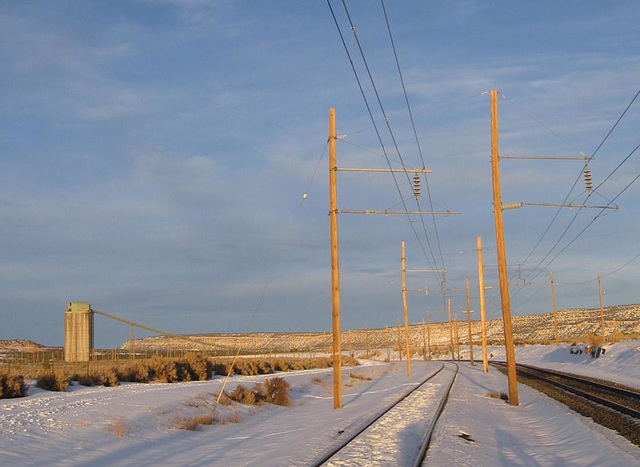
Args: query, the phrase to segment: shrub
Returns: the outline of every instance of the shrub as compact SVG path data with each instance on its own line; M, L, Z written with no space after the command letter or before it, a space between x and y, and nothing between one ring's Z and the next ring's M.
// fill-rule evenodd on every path
M115 386L119 384L119 380L117 375L113 368L105 370L97 375L97 384L104 386L111 387Z
M205 381L209 379L211 375L211 364L203 357L199 354L192 352L185 354L184 360L185 366L191 380L201 381Z
M256 393L253 391L239 384L232 392L227 394L230 399L245 405L256 405Z
M20 375L4 374L0 374L0 398L13 398L22 397L26 396L27 392L27 388L24 382L24 378Z
M54 373L49 373L42 375L38 377L36 383L36 387L47 390L54 391L66 392L66 389L69 383L68 379L60 372Z
M115 370L119 381L128 382L134 382L149 383L149 372L147 367L137 363L135 364L128 364L121 368Z
M240 359L235 362L234 371L238 374L247 376L258 375L258 366L255 360L244 359Z
M289 390L290 384L283 378L281 376L265 380L264 386L267 396L266 401L276 405L285 406L290 406L291 404Z
M591 332L583 336L582 340L586 343L590 345L601 345L602 343L602 336L600 335L596 335L595 333Z
M212 369L213 373L217 375L221 375L225 376L229 374L230 366L231 365L227 362L223 361L214 361L212 365ZM235 374L232 370L231 375Z
M180 381L178 367L176 361L157 356L154 356L146 363L150 380L169 383Z

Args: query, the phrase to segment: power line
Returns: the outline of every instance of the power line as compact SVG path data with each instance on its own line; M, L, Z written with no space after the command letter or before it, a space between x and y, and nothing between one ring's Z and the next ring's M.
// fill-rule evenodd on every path
M640 253L639 253L621 266L608 273L601 275L601 279L602 278L612 275L618 272L632 263L637 259L640 258ZM558 284L567 285L582 285L593 282L597 281L597 277L596 279L592 279L587 281L577 283L554 281Z
M569 192L565 198L562 204L566 203L578 182L582 177L588 162L592 160L608 139L640 94L640 89L632 99L593 153L585 164L580 173L574 182ZM536 266L530 274L535 274L534 279L545 269L539 270L540 266L558 246L582 210L580 207L554 245ZM540 238L523 263L527 261L546 235L558 216L562 208L559 208L551 221ZM545 268L553 262L561 252L565 251L568 246L575 241L576 237L549 262ZM623 163L637 150L637 146L623 162ZM592 195L588 193L584 202ZM514 294L514 296L522 289L518 289ZM605 181L614 173L612 172L605 180ZM594 192L603 184L601 183ZM591 225L595 219L587 225ZM609 206L613 203L611 202L606 206ZM601 211L598 216L603 212Z
M331 4L330 0L326 0L328 5L345 51L349 60L353 72L368 113L389 168L392 169L390 160L367 98L350 53ZM347 15L348 20L362 58L366 68L377 98L389 130L393 136L388 121L369 68L367 63L360 43L346 5L343 0L343 6ZM430 267L434 268L419 237L409 214L407 214L410 226L428 262ZM392 177L405 211L409 211L408 210L397 179L393 172ZM396 145L403 168L406 168L398 149ZM411 183L408 173L405 170L406 179Z
M412 111L409 101L404 80L399 61L389 21L384 2L384 0L381 0L382 7L389 36L393 51L402 87L416 143L417 148L419 153L423 168L425 167L425 162L418 136ZM432 218L438 247L442 264L442 269L446 270L445 264L438 232L435 216L432 213ZM425 184L430 205L430 210L433 211L433 204L427 176L425 172L424 176ZM427 241L429 242L429 239L423 217L420 216ZM419 200L417 200L419 210L421 210Z

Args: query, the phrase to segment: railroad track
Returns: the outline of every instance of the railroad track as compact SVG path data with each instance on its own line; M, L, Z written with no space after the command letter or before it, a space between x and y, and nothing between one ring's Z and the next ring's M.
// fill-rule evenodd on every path
M574 410L583 415L591 418L598 423L615 430L634 444L640 445L640 392L623 388L613 384L584 377L522 364L516 364L516 371L519 382L530 385L557 400L564 403ZM502 362L491 362L493 366L505 368L506 364ZM544 390L545 386L555 389Z
M402 397L369 420L311 465L318 466L398 465L417 466L421 465L429 445L434 427L446 404L452 387L458 372L458 365L454 363L442 363L442 368L402 396ZM408 437L419 442L406 443Z

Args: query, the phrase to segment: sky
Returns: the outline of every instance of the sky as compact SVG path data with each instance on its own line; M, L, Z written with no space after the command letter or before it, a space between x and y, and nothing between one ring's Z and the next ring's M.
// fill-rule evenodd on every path
M432 171L421 182L420 210L461 212L450 216L339 214L342 329L393 326L402 315L401 242L405 240L407 269L446 269L446 292L456 312L466 311L465 278L470 280L471 310L479 310L476 238L482 236L488 318L500 317L490 161L490 89L499 90L499 154L516 156L595 157L589 163L595 191L587 198L582 160L500 160L503 203L618 205L619 211L533 206L503 212L513 315L552 311L549 271L555 275L557 308L600 307L597 276L601 273L604 305L638 303L640 206L639 151L640 97L611 130L640 89L640 6L636 1L530 2L384 2L347 0L348 16L341 1L328 2L131 0L106 2L46 1L3 2L0 8L0 244L0 339L25 338L50 346L63 343L63 314L69 301L89 301L93 308L173 333L331 331L331 306L327 139L329 108L336 108L338 167L378 168L425 167ZM419 210L406 174L341 173L337 177L339 210ZM409 322L420 322L428 309L431 321L446 321L439 273L407 273ZM97 316L96 346L113 347L130 337L128 326ZM385 18L386 12L406 92L406 100ZM360 90L348 57L352 58L366 101Z

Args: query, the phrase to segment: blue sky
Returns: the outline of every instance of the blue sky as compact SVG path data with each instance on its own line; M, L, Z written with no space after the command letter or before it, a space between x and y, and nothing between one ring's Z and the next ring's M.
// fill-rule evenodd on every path
M152 0L100 2L62 1L4 2L0 8L0 142L2 150L0 161L0 338L29 338L47 345L62 344L62 318L66 301L90 301L93 307L172 332L329 331L331 326L329 252L327 130L328 108L337 108L338 166L386 167L385 160L332 17L326 2L251 2ZM339 216L343 329L393 325L401 315L400 242L406 240L409 269L447 268L447 288L462 289L470 277L472 296L477 297L476 236L483 236L487 284L497 285L489 151L489 89L500 90L500 148L503 155L591 156L640 88L640 6L635 2L451 2L385 2L426 166L434 210L462 211L463 215L438 218L414 219L417 237L404 216ZM616 201L621 210L599 218L549 266L545 264L592 220L595 211L581 211L556 249L552 250L576 212L552 208L528 207L504 213L509 273L517 281L517 262L531 285L513 288L513 314L551 311L548 271L555 273L558 307L598 307L597 275L602 273L606 304L637 303L640 259L618 269L639 254L639 183L634 183ZM346 2L405 165L421 166L380 2ZM579 205L586 197L583 179L570 191L582 168L582 162L502 160L503 202L561 203L566 196ZM399 209L400 197L390 175L339 174L338 205L344 209ZM639 143L640 103L634 103L589 165L597 187ZM428 307L433 321L445 320L436 274L409 274L410 321L419 322ZM398 158L363 66L341 2L332 4L393 165L399 167ZM638 151L588 199L588 204L606 204L640 173ZM118 345L129 336L127 327L96 317L98 347ZM488 317L501 316L495 290L488 293ZM451 289L454 310L466 309L465 297ZM401 192L413 210L407 179L399 178ZM421 208L430 206L423 180Z

